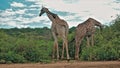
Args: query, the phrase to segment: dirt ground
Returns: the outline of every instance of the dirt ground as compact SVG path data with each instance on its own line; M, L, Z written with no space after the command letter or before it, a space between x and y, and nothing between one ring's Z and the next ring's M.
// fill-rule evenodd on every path
M120 68L120 61L100 61L92 62L78 61L80 62L76 61L71 61L69 62L65 61L61 61L59 62L54 62L46 64L36 63L22 64L0 64L0 68Z

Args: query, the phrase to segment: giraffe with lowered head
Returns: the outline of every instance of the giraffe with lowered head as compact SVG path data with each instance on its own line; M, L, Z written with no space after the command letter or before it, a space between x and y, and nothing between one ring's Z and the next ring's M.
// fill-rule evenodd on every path
M101 30L102 28L102 24L96 20L92 18L87 19L85 22L84 22L80 24L76 27L75 38L75 59L78 60L79 58L79 49L81 42L85 36L87 40L87 46L90 46L90 40L91 42L92 47L94 44L94 36L95 30L95 26L99 26Z
M46 13L48 17L52 22L52 24L51 29L54 40L53 52L52 57L54 59L56 55L54 54L57 54L57 59L59 59L59 52L58 41L58 37L62 38L63 42L62 50L62 54L61 59L64 59L64 49L66 49L66 52L67 60L71 59L69 58L68 47L68 42L67 38L69 27L66 21L62 19L59 18L58 15L53 13L48 10L48 8L44 7L42 7L42 8L39 15L40 16L45 13Z

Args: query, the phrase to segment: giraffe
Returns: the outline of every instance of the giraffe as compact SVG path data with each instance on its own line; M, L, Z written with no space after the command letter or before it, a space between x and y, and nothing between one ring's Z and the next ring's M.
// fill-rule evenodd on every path
M59 59L59 52L58 41L58 37L62 38L63 42L62 50L62 54L61 59L64 59L64 49L66 49L67 60L69 60L68 46L68 41L67 37L69 29L69 27L66 21L62 19L59 18L58 15L53 13L48 10L48 8L44 7L42 7L42 8L39 15L40 16L45 13L46 13L48 17L50 20L51 22L52 20L52 24L51 29L54 40L53 52L52 56L53 60L55 58L55 54L57 54L57 59Z
M94 43L94 36L95 30L95 26L99 26L101 30L102 28L102 24L96 20L92 18L88 18L86 21L78 25L75 32L75 59L78 60L79 60L79 49L81 42L85 36L87 40L87 46L90 46L90 38L91 40L91 44L93 47Z

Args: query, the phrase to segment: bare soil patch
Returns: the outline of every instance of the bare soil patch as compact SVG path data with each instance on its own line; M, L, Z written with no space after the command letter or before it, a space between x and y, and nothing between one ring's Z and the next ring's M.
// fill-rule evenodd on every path
M71 62L64 61L60 61L58 62L54 62L46 64L36 63L21 64L0 64L0 68L120 68L120 62L118 61L100 61L92 62L78 61L69 61Z

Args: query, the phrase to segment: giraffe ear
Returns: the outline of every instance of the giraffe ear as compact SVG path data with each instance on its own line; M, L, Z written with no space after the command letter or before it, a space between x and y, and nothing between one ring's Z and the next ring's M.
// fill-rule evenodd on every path
M46 8L43 6L42 4L42 8Z
M43 8L44 8L43 4L42 7Z

